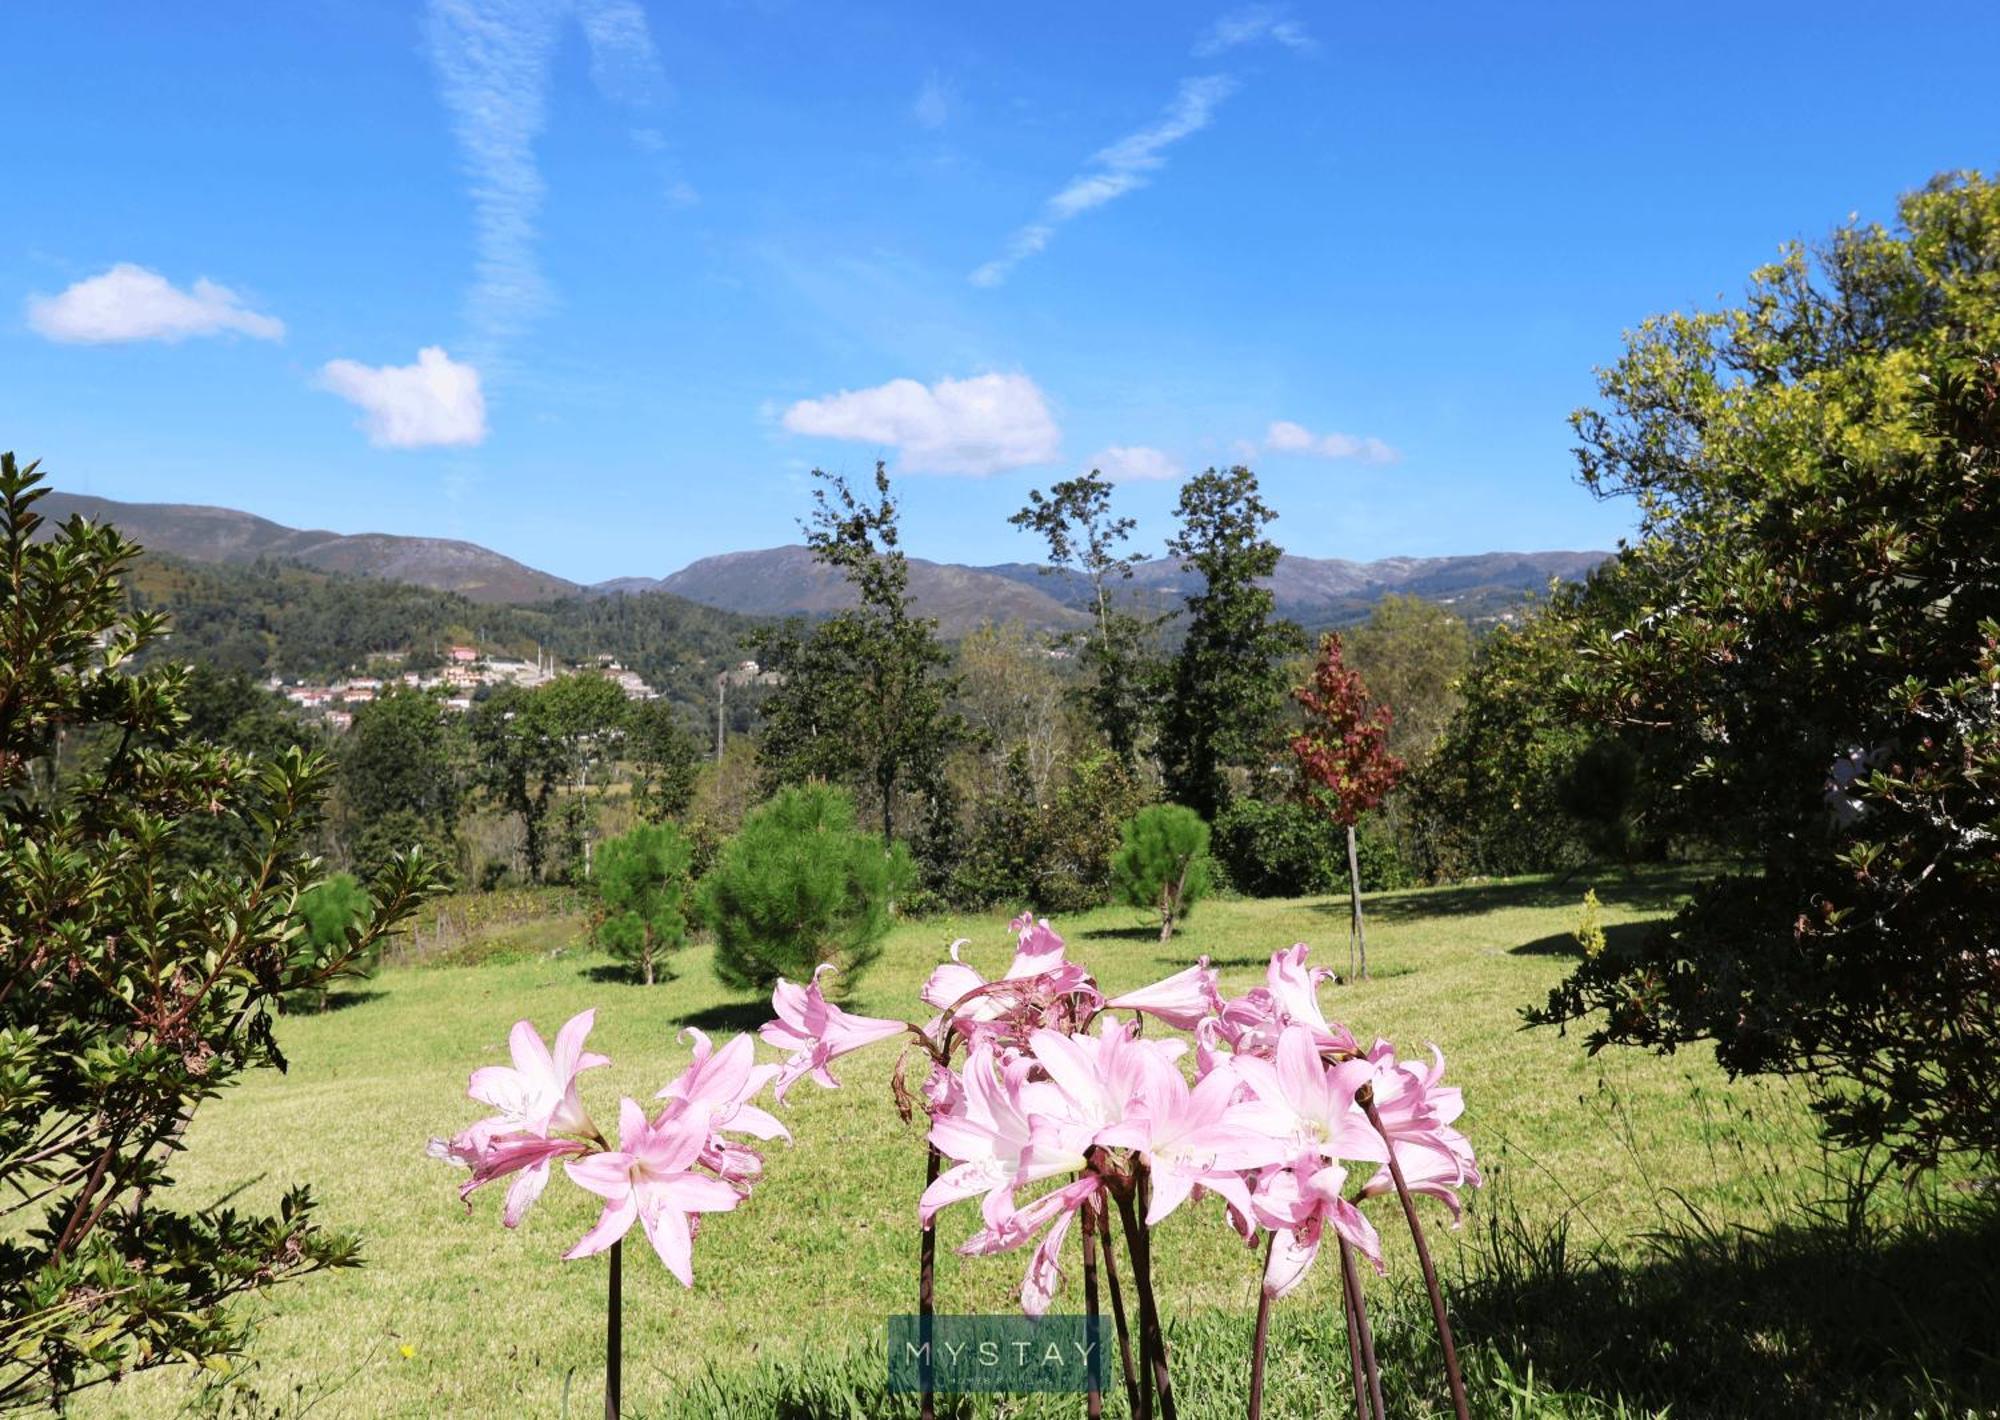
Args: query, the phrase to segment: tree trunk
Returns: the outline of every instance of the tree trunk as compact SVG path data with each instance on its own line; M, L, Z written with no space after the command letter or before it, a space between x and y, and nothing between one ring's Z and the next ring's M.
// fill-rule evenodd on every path
M650 987L655 984L654 948L652 943L649 939L644 946L642 954L642 969L644 986Z
M1351 920L1350 964L1352 969L1355 959L1355 952L1358 947L1358 979L1368 979L1363 916L1359 886L1358 857L1355 826L1349 823L1346 829L1347 856L1350 872Z

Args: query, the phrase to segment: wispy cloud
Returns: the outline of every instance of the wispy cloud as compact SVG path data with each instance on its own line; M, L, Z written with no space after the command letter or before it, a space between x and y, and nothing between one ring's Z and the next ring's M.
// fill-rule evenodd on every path
M1113 445L1100 450L1087 461L1087 467L1100 471L1113 482L1171 481L1182 476L1183 469L1172 457L1159 449L1147 446L1117 446Z
M879 386L800 401L786 409L782 424L792 432L897 448L907 471L979 476L1051 462L1060 454L1060 432L1041 389L1027 375L994 373L963 379L944 378L929 386L905 377Z
M1296 453L1336 460L1352 460L1373 464L1389 464L1402 460L1401 452L1379 438L1334 432L1318 434L1293 421L1279 420L1271 423L1266 430L1264 448L1273 452Z
M935 130L944 127L950 120L957 99L952 86L934 69L927 76L912 103L911 116L922 127Z
M1046 202L1037 220L1016 232L1001 255L971 273L972 284L987 287L1000 285L1020 262L1044 250L1060 225L1144 185L1165 163L1165 152L1171 146L1207 127L1217 106L1236 90L1236 81L1224 74L1184 79L1175 100L1156 122L1123 138L1093 156L1086 168Z
M1289 17L1285 8L1271 5L1255 5L1231 12L1218 19L1195 45L1193 52L1197 57L1211 57L1244 46L1268 40L1300 53L1310 53L1316 49L1316 43L1300 22Z
M486 412L478 371L471 365L452 360L441 347L425 347L414 365L372 367L344 358L328 362L320 371L319 386L357 406L363 413L362 426L375 446L402 449L479 444L486 436Z
M633 0L430 0L429 46L444 102L470 178L475 230L475 273L466 308L476 354L486 364L551 303L551 293L536 261L538 223L546 192L533 149L544 126L552 64L566 24L574 18L589 43L592 80L612 100L639 108L652 101L664 83L643 11Z
M176 342L191 337L233 333L268 340L282 339L285 327L279 319L250 309L234 291L202 277L187 291L176 287L159 273L132 263L118 263L99 275L76 282L54 297L30 296L26 312L30 327L45 338L64 343Z

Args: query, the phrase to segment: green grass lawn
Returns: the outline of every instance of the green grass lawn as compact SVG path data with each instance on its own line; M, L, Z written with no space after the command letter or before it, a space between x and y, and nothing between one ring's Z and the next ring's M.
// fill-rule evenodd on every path
M677 978L648 989L620 981L591 953L540 954L572 930L561 921L513 937L515 960L390 968L341 1008L282 1023L290 1075L265 1074L203 1108L177 1172L182 1197L269 1203L291 1182L311 1181L327 1220L362 1232L368 1265L272 1293L252 1375L266 1405L324 1416L596 1414L600 1403L604 1262L558 1260L595 1216L595 1202L559 1178L517 1233L498 1224L499 1186L478 1197L470 1217L456 1198L457 1171L424 1156L425 1138L457 1130L480 1112L462 1093L468 1070L504 1059L507 1028L523 1015L547 1033L584 1006L599 1007L593 1044L615 1063L585 1076L586 1102L608 1124L622 1092L646 1099L688 1059L676 1032L692 1023L719 1037L764 1020L769 1004L722 990L701 947L677 959ZM1590 1059L1577 1038L1520 1029L1519 1013L1564 973L1583 883L1525 882L1379 896L1370 902L1371 981L1324 991L1330 1014L1412 1050L1437 1041L1468 1101L1464 1127L1492 1181L1459 1233L1440 1232L1446 1274L1465 1277L1496 1221L1618 1258L1642 1258L1648 1233L1690 1216L1765 1227L1822 1188L1819 1151L1796 1089L1724 1079L1703 1052L1665 1060L1621 1051ZM797 1142L771 1146L766 1179L743 1209L709 1219L695 1245L696 1287L684 1291L639 1243L626 1262L627 1413L701 1415L724 1408L792 1415L839 1413L822 1396L863 1372L886 1314L914 1309L915 1202L924 1168L918 1128L901 1124L888 1092L893 1046L839 1061L837 1093L801 1083L783 1111ZM1232 992L1259 981L1270 951L1302 939L1326 962L1346 965L1345 900L1206 902L1167 947L1128 910L1102 910L1055 924L1111 992L1152 981L1206 952ZM1183 1337L1184 1415L1232 1414L1259 1269L1208 1202L1170 1218L1158 1241L1166 1305ZM867 1014L923 1016L914 992L952 937L971 936L970 960L997 970L1011 947L999 916L904 923L848 1005ZM1338 1348L1338 1292L1324 1267L1280 1309L1273 1415L1338 1407L1320 1388ZM964 1260L943 1251L938 1290L945 1311L1010 1310L1026 1255ZM1596 882L1610 931L1667 913L1688 880L1660 874ZM159 1372L92 1395L77 1408L90 1415L170 1414L186 1394L186 1376ZM1417 1346L1406 1292L1384 1287L1385 1350ZM1416 1271L1391 1217L1373 1204L1403 1286ZM1537 1410L1542 1402L1494 1399L1503 1378L1486 1365L1484 1410ZM941 1223L946 1250L972 1229L970 1204ZM811 1391L817 1368L821 1400L780 1401L779 1390ZM1074 1251L1064 1305L1081 1307Z

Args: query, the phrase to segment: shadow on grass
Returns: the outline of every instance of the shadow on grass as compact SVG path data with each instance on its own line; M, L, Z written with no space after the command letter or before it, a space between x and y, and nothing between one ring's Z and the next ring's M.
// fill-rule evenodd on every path
M1086 940L1113 940L1143 942L1159 942L1159 927L1142 925L1131 927L1106 927L1089 929L1076 935Z
M1586 890L1594 889L1604 906L1635 912L1660 913L1674 909L1702 883L1725 870L1715 865L1688 865L1621 873L1615 869L1578 874L1571 878L1548 877L1415 891L1379 897L1365 904L1365 914L1373 920L1393 922L1439 917L1478 915L1506 909L1545 909L1577 906ZM1347 902L1317 904L1312 911L1345 921L1350 911Z
M1885 1414L1986 1414L2000 1399L2000 1352L1993 1320L2000 1312L2000 1207L1991 1200L1918 1213L1895 1226L1848 1226L1834 1217L1755 1232L1713 1226L1697 1212L1648 1237L1650 1256L1636 1264L1577 1259L1562 1229L1536 1231L1491 1216L1478 1270L1455 1290L1463 1337L1556 1391L1622 1399L1647 1411L1670 1407L1674 1416L1816 1417Z
M1603 928L1607 953L1614 955L1634 954L1646 937L1659 924L1644 921L1613 924ZM1547 956L1577 959L1582 956L1573 934L1562 932L1543 937L1508 949L1509 955L1526 956Z
M373 989L352 989L331 992L320 1005L310 1008L306 1013L329 1014L369 1003L386 995L385 991Z
M601 961L583 968L580 974L586 979L600 984L644 986L643 978L638 969L626 963L615 961ZM664 970L655 964L655 986L664 986L677 979L677 973Z
M769 1000L761 1001L728 1003L707 1007L681 1017L678 1024L713 1033L735 1031L754 1031L771 1019L772 1009Z

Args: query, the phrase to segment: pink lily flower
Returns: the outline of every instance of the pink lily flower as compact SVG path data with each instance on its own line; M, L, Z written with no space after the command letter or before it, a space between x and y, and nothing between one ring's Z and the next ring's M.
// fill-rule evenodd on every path
M1103 1139L1105 1129L1124 1121L1135 1102L1147 1097L1166 1077L1181 1078L1173 1062L1184 1050L1183 1043L1141 1040L1131 1028L1111 1017L1104 1017L1097 1036L1071 1036L1057 1030L1037 1029L1027 1038L1032 1057L1062 1094L1066 1105L1061 1112L1042 1116L1052 1129L1062 1128L1073 1132L1072 1142L1080 1154Z
M594 1128L580 1101L576 1080L581 1071L610 1064L607 1057L582 1050L583 1044L594 1022L594 1008L572 1017L558 1032L552 1053L529 1021L518 1021L508 1036L513 1065L481 1067L470 1075L467 1094L500 1112L490 1122L496 1132L519 1130L542 1137L594 1133Z
M1156 1226L1199 1189L1220 1195L1241 1217L1249 1218L1253 1205L1243 1172L1274 1165L1291 1153L1289 1140L1256 1127L1264 1113L1252 1103L1238 1103L1239 1081L1227 1071L1213 1071L1191 1089L1176 1069L1149 1075L1128 1119L1099 1133L1099 1144L1135 1150L1147 1163L1152 1182L1146 1224Z
M1301 943L1272 955L1265 986L1223 1003L1220 1015L1225 1035L1239 1054L1270 1055L1275 1049L1279 1034L1288 1026L1297 1025L1310 1030L1319 1049L1326 1054L1358 1055L1358 1045L1346 1027L1327 1021L1317 997L1318 983L1336 974L1330 968L1308 968L1304 963L1310 948Z
M1430 1062L1397 1061L1390 1043L1378 1039L1366 1058L1377 1112L1394 1147L1396 1160L1411 1191L1439 1198L1451 1211L1455 1226L1462 1213L1457 1187L1483 1185L1469 1140L1452 1125L1465 1109L1461 1089L1440 1085L1445 1066L1443 1054L1434 1045ZM1388 1153L1377 1133L1375 1154L1351 1156L1372 1158L1383 1165L1363 1189L1371 1197L1394 1191L1393 1177L1387 1166Z
M1270 1170L1261 1178L1253 1200L1254 1220L1274 1233L1274 1243L1263 1281L1265 1294L1279 1299L1295 1288L1312 1265L1328 1225L1372 1262L1378 1272L1384 1271L1379 1234L1342 1192L1348 1173L1340 1164L1302 1158L1289 1166Z
M1217 974L1209 965L1208 958L1203 955L1195 965L1151 985L1106 1001L1104 1009L1127 1009L1150 1014L1177 1030L1192 1031L1203 1020L1218 1013L1222 1004L1217 985Z
M726 1133L747 1133L760 1140L792 1139L785 1125L765 1110L748 1103L779 1071L778 1065L753 1066L753 1044L749 1035L738 1035L719 1051L714 1051L706 1034L691 1026L682 1033L695 1037L694 1059L686 1071L661 1089L656 1097L669 1100L655 1121L656 1127L678 1119L705 1120L708 1137L699 1161L727 1180L746 1187L763 1172L763 1157L755 1150L725 1138Z
M595 1153L564 1165L573 1182L606 1200L597 1224L563 1256L570 1260L599 1253L624 1236L636 1220L670 1272L686 1286L692 1287L691 1252L695 1214L733 1210L741 1196L724 1180L694 1170L707 1138L699 1121L688 1118L651 1124L638 1102L626 1098L620 1102L619 1149Z
M1367 1060L1350 1060L1329 1068L1322 1060L1313 1030L1303 1026L1289 1026L1280 1035L1273 1060L1239 1053L1231 1059L1230 1068L1254 1097L1241 1118L1246 1125L1285 1142L1292 1157L1313 1160L1357 1159L1381 1162L1388 1158L1385 1145L1354 1102L1357 1090L1372 1079L1374 1068Z
M955 1163L924 1191L919 1206L920 1223L928 1227L941 1207L983 1194L982 1214L989 1229L1003 1228L1014 1213L1013 1196L1019 1187L1084 1168L1086 1132L1066 1116L1066 1102L1055 1086L1026 1079L1029 1062L1022 1060L1003 1066L990 1043L974 1044L962 1073L962 1112L935 1116L929 1135L930 1143Z
M996 1225L982 1229L957 1250L963 1255L983 1255L1017 1249L1049 1224L1031 1257L1020 1295L1024 1314L1038 1318L1046 1313L1063 1278L1059 1258L1067 1233L1077 1213L1102 1190L1102 1180L1094 1174L1087 1174L1035 1200Z
M773 992L772 1003L778 1017L762 1026L759 1033L766 1043L793 1053L777 1074L774 1096L781 1104L790 1086L808 1073L823 1086L836 1089L840 1084L827 1067L833 1059L912 1029L905 1021L851 1015L825 999L820 984L821 975L834 969L829 963L820 965L805 988L780 978Z
M607 1057L582 1050L594 1020L594 1010L585 1010L561 1027L552 1053L528 1020L517 1021L509 1036L513 1067L489 1066L472 1072L467 1095L500 1112L468 1127L449 1141L432 1139L428 1153L472 1170L459 1192L470 1208L470 1194L502 1177L518 1175L508 1189L502 1216L503 1225L513 1229L545 1190L555 1158L585 1152L590 1146L579 1137L597 1133L581 1102L576 1080L581 1071L609 1064Z

